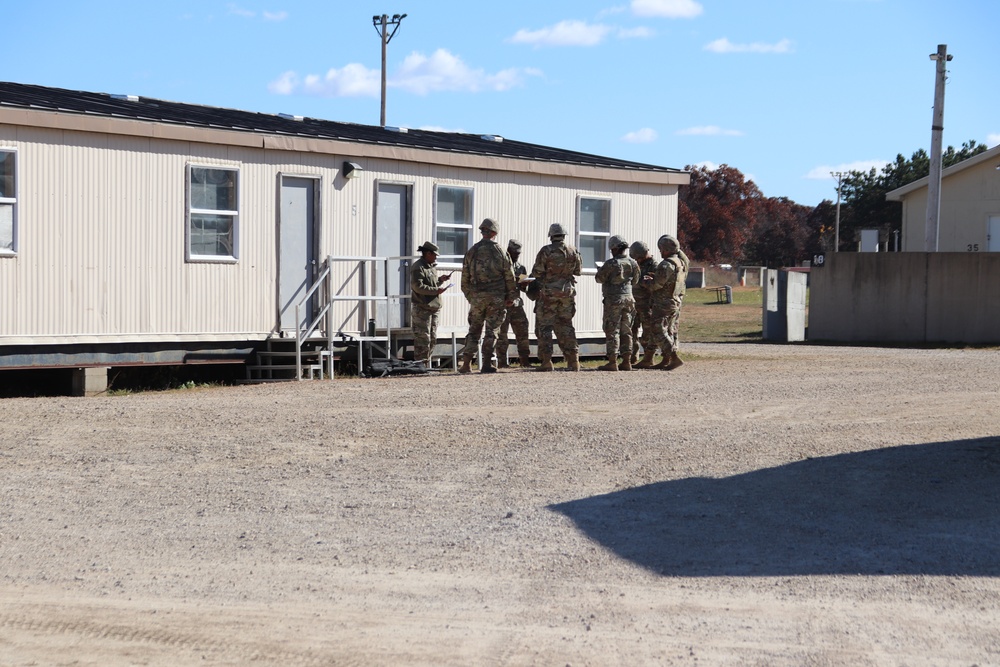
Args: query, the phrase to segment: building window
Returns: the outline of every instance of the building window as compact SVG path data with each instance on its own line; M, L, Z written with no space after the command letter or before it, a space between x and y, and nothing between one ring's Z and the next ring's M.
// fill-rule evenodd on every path
M187 260L237 260L239 214L238 207L238 169L188 165L187 234Z
M472 212L473 190L468 188L445 186L435 186L434 213L435 228L434 232L435 242L440 248L439 258L443 264L461 264L462 258L471 245L470 241L473 227Z
M0 255L4 254L11 255L17 253L17 190L16 167L16 152L7 150L0 150Z
M610 212L611 200L605 199L578 197L577 228L578 232L577 247L581 254L584 269L596 270L596 262L605 260L609 255L607 244L610 234Z

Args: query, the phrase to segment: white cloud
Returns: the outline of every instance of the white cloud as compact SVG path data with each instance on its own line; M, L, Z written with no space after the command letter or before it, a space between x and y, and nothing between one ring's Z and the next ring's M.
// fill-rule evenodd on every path
M776 43L772 44L757 42L746 44L738 44L730 42L727 38L724 37L713 41L705 45L704 50L721 54L728 53L769 53L779 54L790 53L792 50L792 42L788 39L783 39Z
M614 15L623 13L627 11L627 7L623 6L616 6L600 10L597 14L598 18L609 15Z
M631 5L632 12L639 16L670 18L693 18L700 15L703 10L702 6L694 0L632 0Z
M539 76L541 71L534 69L511 68L490 74L481 69L474 69L465 64L460 58L443 49L439 49L428 57L421 53L415 52L407 56L399 72L390 79L389 85L420 95L441 91L457 91L476 92L484 90L504 91L523 84L525 76Z
M878 173L889 162L885 160L861 160L858 161L831 166L824 165L815 167L804 176L805 179L814 180L825 180L836 179L831 173L842 172L846 173L852 171L868 172L874 167Z
M619 28L617 31L616 36L621 39L642 38L647 38L651 37L656 33L647 27L637 27L628 29L624 28Z
M622 137L622 141L630 143L652 143L658 139L658 133L654 130L650 128L642 128L642 129L628 133Z
M419 95L442 91L478 92L483 90L504 91L523 84L527 76L542 76L541 70L530 68L512 68L491 73L469 67L458 57L443 49L438 49L430 57L416 51L406 57L399 70L387 78L387 86ZM293 71L287 71L267 85L270 92L283 95L297 93L327 97L379 97L381 70L369 69L359 63L351 63L339 69L332 68L324 75L310 74L303 77Z
M272 12L264 11L262 15L264 19L268 21L272 21L276 22L283 21L288 18L288 12L284 11Z
M697 126L679 130L675 133L680 136L743 136L744 132L737 130L724 129L718 126L711 125L709 126Z
M1000 145L1000 133L991 133L987 134L986 141L987 146L991 148L997 145Z
M246 18L253 18L256 16L256 12L240 7L234 3L230 3L227 7L228 7L229 13Z
M508 41L513 43L528 44L536 46L594 46L602 42L608 34L612 31L611 27L601 24L589 24L585 22L576 20L564 20L552 26L533 31L522 29L517 31Z

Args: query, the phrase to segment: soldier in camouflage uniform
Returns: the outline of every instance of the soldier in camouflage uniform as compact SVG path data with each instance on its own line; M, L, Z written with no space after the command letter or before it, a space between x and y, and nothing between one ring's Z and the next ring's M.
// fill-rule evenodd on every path
M437 276L436 261L439 247L430 242L426 242L417 249L422 255L410 268L411 304L410 303L411 326L414 337L414 360L423 362L430 369L431 357L437 337L438 318L442 303L440 296L447 288L440 285L452 274Z
M548 233L551 243L538 252L531 274L538 282L540 286L535 308L540 371L553 371L551 358L553 350L552 337L554 333L566 359L568 370L579 371L579 348L572 320L575 313L575 277L582 274L582 259L578 251L565 243L566 230L559 223L551 225Z
M506 316L499 332L497 346L498 368L508 368L507 354L509 346L509 331L513 330L517 348L520 366L525 369L530 366L529 324L524 308L523 299L519 293L512 306L506 308ZM527 275L527 269L519 261L522 245L518 240L512 239L508 242L507 251L511 259L516 283L519 291L524 292L528 283L522 281Z
M662 259L654 276L643 279L650 284L652 296L653 336L663 353L663 358L654 368L672 370L684 364L676 353L674 333L677 329L677 321L680 305L680 298L686 278L684 266L678 255L679 245L676 239L670 236L662 236L657 243Z
M616 235L610 237L608 245L613 257L602 264L595 276L596 281L602 285L603 305L603 328L606 338L607 363L597 369L607 371L618 371L619 338L623 354L621 370L631 370L632 324L635 317L635 300L633 296L633 288L640 280L640 270L637 262L626 254L628 243L622 236Z
M677 255L682 264L684 272L684 280L681 281L677 307L677 315L673 320L673 327L672 334L674 342L674 353L676 356L679 352L679 320L684 298L686 294L686 282L690 267L690 260L683 250L679 246L679 241L673 237L667 236L677 242L678 246ZM680 361L678 356L678 362Z
M633 321L632 334L632 351L631 362L637 368L646 368L651 367L656 348L652 335L653 325L651 313L651 300L650 281L641 281L633 290L636 307L636 316ZM630 245L629 256L637 262L642 277L655 275L656 268L658 263L649 250L648 246L639 240ZM643 350L643 360L637 363L640 342ZM639 335L640 325L642 334Z
M478 350L481 336L482 341L480 373L495 373L497 369L492 363L498 331L506 314L506 308L512 305L518 294L510 257L495 241L499 228L494 220L486 218L480 226L483 238L464 255L461 288L469 302L469 329L462 352L463 363L459 369L459 373L469 373L472 359Z

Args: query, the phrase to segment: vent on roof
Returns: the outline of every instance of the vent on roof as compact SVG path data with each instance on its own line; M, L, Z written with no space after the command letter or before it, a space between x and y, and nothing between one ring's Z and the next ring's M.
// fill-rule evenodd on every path
M136 95L118 94L111 94L110 97L114 99L119 100L133 102L138 102L140 97Z
M408 129L403 127L385 126L384 129L388 131L396 132L401 133L408 133Z
M284 119L292 120L297 121L304 121L304 116L299 115L295 115L283 113L279 113L278 116Z
M499 143L503 143L503 137L498 135L491 135L487 134L485 135L481 135L481 139L492 142Z

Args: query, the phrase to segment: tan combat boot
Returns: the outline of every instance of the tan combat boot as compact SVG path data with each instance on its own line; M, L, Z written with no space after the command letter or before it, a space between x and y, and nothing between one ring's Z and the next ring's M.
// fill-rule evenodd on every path
M655 356L655 350L644 350L643 356L642 360L635 364L634 363L634 368L638 369L642 369L651 368L653 364L654 354Z
M519 357L519 363L522 368L531 368L531 361L530 354L520 354Z
M633 351L631 355L629 363L630 367L638 362L638 355L637 351ZM624 356L623 359L624 361Z
M565 352L565 357L567 365L567 370L570 371L576 372L580 371L579 357L579 353L576 351L570 352Z
M466 374L471 373L471 357L463 357L462 364L458 371L459 373Z
M626 371L631 371L633 368L632 364L632 360L627 356L623 357L619 366L619 370Z
M669 370L668 365L673 357L672 353L661 358L660 362L651 367L654 369L665 370Z
M610 356L606 364L598 367L597 370L602 371L618 371L619 367L617 359L617 356Z
M673 370L681 366L684 362L681 360L676 352L671 355L669 363L665 367L667 371Z
M497 368L509 368L509 363L506 355L502 354L498 355L497 362Z
M541 372L549 372L553 371L553 366L550 355L541 355L541 353L539 357L540 361L540 365L537 370Z

